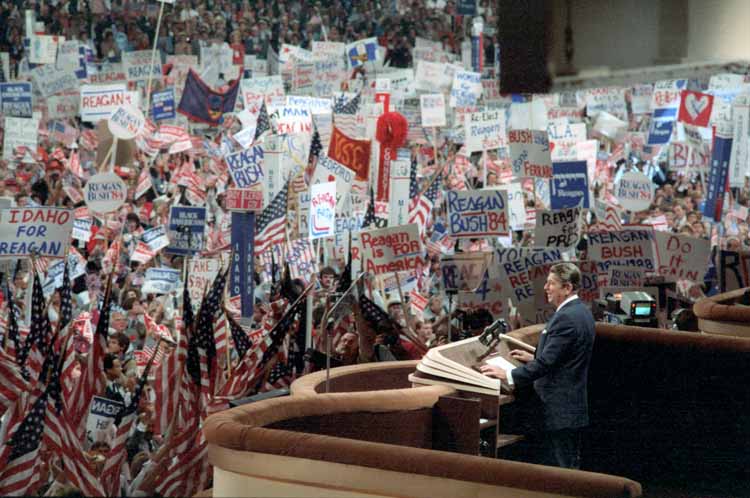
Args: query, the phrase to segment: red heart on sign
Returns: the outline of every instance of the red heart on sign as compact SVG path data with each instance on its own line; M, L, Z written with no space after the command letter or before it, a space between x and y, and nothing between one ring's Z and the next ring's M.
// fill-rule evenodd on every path
M328 181L331 182L335 181L335 176L333 175L329 175L328 177Z
M555 147L555 143L550 141L549 144L549 148L551 153L553 151Z

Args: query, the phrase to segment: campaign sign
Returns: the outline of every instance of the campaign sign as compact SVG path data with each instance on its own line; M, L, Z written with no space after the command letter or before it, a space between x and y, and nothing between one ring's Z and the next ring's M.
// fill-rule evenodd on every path
M425 265L426 261L423 257L423 249L417 223L400 226L360 232L360 245L362 249L363 270L376 275L399 271L413 271Z
M160 58L154 58L153 66L151 66L152 54L152 50L139 50L141 51L123 52L122 55L123 66L129 81L146 81L150 78L157 79L161 78L162 67Z
M86 204L92 212L102 214L109 213L114 211L124 204L127 196L127 186L119 176L112 172L100 173L92 177L86 184L83 191Z
M707 190L706 197L703 209L703 215L716 221L720 221L723 207L723 201L726 189L733 138L725 138L717 135L714 140L711 163L706 184Z
M750 286L750 252L739 252L720 250L716 252L717 261L713 262L718 269L719 285L720 292L725 292L745 288Z
M652 227L640 226L631 226L619 231L589 232L589 256L594 260L598 261L601 269L605 272L611 267L627 267L635 269L640 269L647 272L656 272L658 263L655 253L654 245L655 241L654 231Z
M571 161L569 162L558 162L554 163L552 168L554 174L550 181L551 185L550 194L550 207L554 210L569 208L579 206L589 209L587 161Z
M239 211L243 212L250 211L261 211L263 207L263 193L261 190L228 188L226 192L226 197L225 201L226 209L230 211Z
M311 193L309 223L309 231L310 239L314 239L335 236L336 182L327 182L325 183L315 184L311 185Z
M523 177L548 178L552 177L552 170L548 135L546 131L525 129L527 130L509 130L508 137L513 175L518 178Z
M152 94L152 102L151 107L152 119L156 121L174 119L176 115L175 112L175 103L174 88L168 88L166 89Z
M94 396L92 399L88 416L86 420L86 438L91 443L100 440L103 434L108 434L113 423L120 411L125 408L124 404L118 401L98 396Z
M353 183L356 177L356 172L333 159L325 155L321 155L318 159L314 174L311 181L311 185L328 182L335 182L336 186L336 193L337 209L341 212L345 205L346 196L350 193Z
M156 294L167 294L177 289L179 284L181 271L176 269L166 268L148 268L145 274L144 283L141 289L142 293L147 294L151 293Z
M204 244L204 238L206 223L206 209L203 207L190 207L174 206L170 208L169 227L169 234L170 244L166 250L171 253L184 255L187 254L194 254L203 250Z
M230 296L240 296L241 318L249 319L253 316L254 294L254 276L255 264L254 247L255 213L250 212L244 213L232 212L231 241L233 258L230 269Z
M709 121L712 111L714 96L709 94L685 90L682 90L678 118L679 121L696 126L705 127L709 126Z
M656 231L655 235L660 263L658 273L670 281L683 280L689 280L695 282L702 282L707 271L711 254L711 244L709 240L696 238L683 235Z
M126 91L126 84L105 85L82 85L80 93L80 106L81 120L83 121L95 123L101 119L107 119L118 106L125 104L137 105L137 100L136 93Z
M651 125L648 136L647 145L662 145L668 143L670 140L680 104L680 91L686 87L687 80L682 79L680 80L669 80L659 81L655 83L652 95L652 116Z
M152 251L156 252L168 246L169 244L169 240L166 229L163 225L160 225L148 230L144 231L140 238L146 243Z
M188 260L188 269L187 273L188 279L187 286L194 312L197 312L203 297L207 289L209 289L222 266L220 258L192 258Z
M72 238L84 242L88 242L91 236L91 229L93 222L93 220L89 218L81 218L79 219L74 219L72 230Z
M250 188L260 183L264 177L262 168L264 156L263 146L255 146L245 150L225 156L225 161L228 166L230 174L236 186L241 189Z
M509 231L508 218L508 204L507 191L487 189L485 190L463 191L447 191L448 221L449 232L452 236L470 238L499 236L508 235Z
M37 208L18 208L0 209L0 258L7 257L17 258L30 256L59 258L63 257L70 242L71 232L73 224L73 212L65 209L46 207Z
M440 261L440 266L445 292L463 291L473 291L479 286L492 259L492 253L486 252L473 252L469 253L460 253L450 256L443 256Z
M108 122L108 127L113 136L119 139L128 140L135 138L141 131L145 123L145 118L142 112L134 106L129 104L125 104L117 107L109 117Z
M5 124L3 138L3 159L8 160L13 160L15 147L25 146L34 152L37 147L37 143L39 123L39 119L27 118L5 117Z
M452 84L449 103L451 107L458 107L471 106L475 105L482 93L481 74L476 72L457 70L454 74L453 84Z
M525 302L534 302L534 281L540 279L551 265L562 260L562 253L560 249L556 248L528 247L513 247L509 248L496 248L493 264L490 266L489 275L492 282L497 282L498 288L508 296L514 303L519 304Z
M634 212L638 212L646 210L650 207L654 197L654 185L650 178L641 172L634 171L630 171L623 174L615 186L615 196L622 207L627 210Z
M493 150L507 145L505 123L505 111L498 110L465 114L465 145L468 153L486 150Z
M446 117L444 97L443 94L425 94L420 96L421 113L422 127L442 127L446 125Z
M581 207L574 207L572 208L557 210L537 210L536 214L535 245L543 247L557 247L568 248L576 246L580 238Z
M25 118L32 118L32 90L31 83L24 82L22 83L0 83L0 113L6 116Z

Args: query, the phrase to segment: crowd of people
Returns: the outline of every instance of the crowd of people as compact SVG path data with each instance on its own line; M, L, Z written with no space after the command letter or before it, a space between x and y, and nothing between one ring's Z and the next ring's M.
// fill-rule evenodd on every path
M100 361L105 387L98 395L125 408L136 404L136 420L126 438L126 462L106 484L108 494L135 496L158 494L177 495L210 487L207 463L188 468L203 476L192 485L170 483L165 477L188 464L180 456L188 451L177 430L165 410L169 393L158 378L184 350L189 363L203 326L210 325L210 339L223 337L224 344L199 344L215 358L210 394L201 393L202 415L228 407L228 400L288 386L296 377L324 367L329 347L333 366L376 361L420 359L429 348L478 334L498 317L484 306L460 306L445 290L440 264L444 254L492 250L496 242L481 238L438 241L439 249L427 243L448 220L442 201L444 191L502 187L510 181L511 164L507 153L462 154L462 143L445 134L435 143L408 143L418 193L437 181L437 194L422 231L426 265L394 288L370 274L353 284L351 250L313 255L307 275L295 275L283 259L256 254L254 309L249 322L239 320L237 304L227 302L210 310L213 286L222 291L228 265L222 260L215 283L210 283L196 302L187 298L189 275L184 276L185 286L163 294L142 291L148 268L186 270L185 256L159 250L145 263L132 260L146 230L168 224L171 206L206 206L206 238L201 257L229 256L232 224L225 194L232 185L225 169L216 169L213 151L229 132L241 129L238 121L226 120L190 151L150 155L135 147L128 165L116 165L113 171L127 183L129 197L113 217L93 217L89 240L73 239L70 296L63 285L52 285L43 314L54 331L67 315L66 306L73 306L69 318L74 362L63 371L62 392L72 392L84 381L101 332L108 338ZM95 61L119 62L125 52L150 49L155 41L163 63L168 55L201 55L201 47L227 43L239 65L247 54L262 58L286 44L310 49L312 41L352 42L374 36L386 51L385 60L391 68L414 68L413 51L418 36L440 43L444 51L459 60L462 42L469 38L467 26L456 12L455 2L373 2L362 0L253 2L220 0L179 2L166 9L157 41L155 30L158 5L116 0L70 0L40 3L4 1L0 7L0 52L8 52L11 77L23 65L26 9L35 10L35 20L44 23L44 32L80 41ZM656 225L663 216L661 230L710 240L715 250L750 251L749 217L750 177L729 192L723 220L718 223L704 215L707 172L696 169L672 170L664 155L643 160L637 150L616 151L603 139L596 158L609 180L629 169L648 171L656 186L652 207L639 213L621 213L621 222ZM72 141L40 125L37 150L16 150L0 163L0 197L6 207L54 206L86 211L80 190L101 165L106 136L77 118L66 121L75 131ZM54 261L36 258L4 266L4 307L11 306L21 323L22 336L42 317L33 314L31 297L37 277L47 287L44 276ZM80 476L42 443L34 484L24 490L42 495L68 495L82 489ZM119 447L114 445L125 416L119 415L102 431L86 430L80 444L90 473L100 477ZM717 292L715 273L708 272L706 279L683 289L685 300ZM12 438L23 417L1 405L0 434ZM602 221L589 211L571 260L584 259L588 227ZM516 230L507 241L519 247L534 247L533 217L524 230ZM530 187L524 189L526 212L550 207ZM494 3L481 0L477 9L488 27L495 26ZM484 65L494 64L494 29L484 34ZM504 315L515 329L528 323L513 306ZM296 302L312 304L311 343L306 343L307 316ZM337 313L329 314L330 306L353 286L356 290ZM167 386L180 391L182 374L166 371ZM3 351L12 346L9 317L3 327ZM316 164L312 152L304 179L309 180ZM0 463L10 463L13 456L0 451ZM312 282L311 300L306 301L302 291ZM251 370L235 388L243 365ZM200 435L190 441L198 448L206 446ZM604 192L609 188L604 181L600 198L609 201ZM6 476L0 464L0 491Z

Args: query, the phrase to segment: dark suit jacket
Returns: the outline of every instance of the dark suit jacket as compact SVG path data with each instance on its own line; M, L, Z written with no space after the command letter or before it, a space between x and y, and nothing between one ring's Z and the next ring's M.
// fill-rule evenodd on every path
M515 385L522 387L532 384L543 405L544 430L557 430L569 428L580 428L588 425L587 379L594 338L594 320L590 311L580 299L575 299L562 307L548 322L539 340L534 359L526 364L512 370L511 374Z

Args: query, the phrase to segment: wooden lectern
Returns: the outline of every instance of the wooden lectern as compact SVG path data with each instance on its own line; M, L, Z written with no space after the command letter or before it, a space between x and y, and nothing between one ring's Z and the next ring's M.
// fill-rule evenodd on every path
M501 407L515 402L512 391L507 384L502 384L498 379L490 378L479 372L478 367L484 363L498 361L511 368L520 364L509 355L512 349L523 349L533 352L533 347L516 339L499 333L500 340L488 347L475 337L430 349L417 366L417 370L408 377L414 387L426 385L447 385L457 390L456 398L445 404L447 410L461 411L464 416L475 416L477 427L477 444L476 453L495 458L498 454L498 450L523 440L522 435L504 433L501 429L500 418Z

